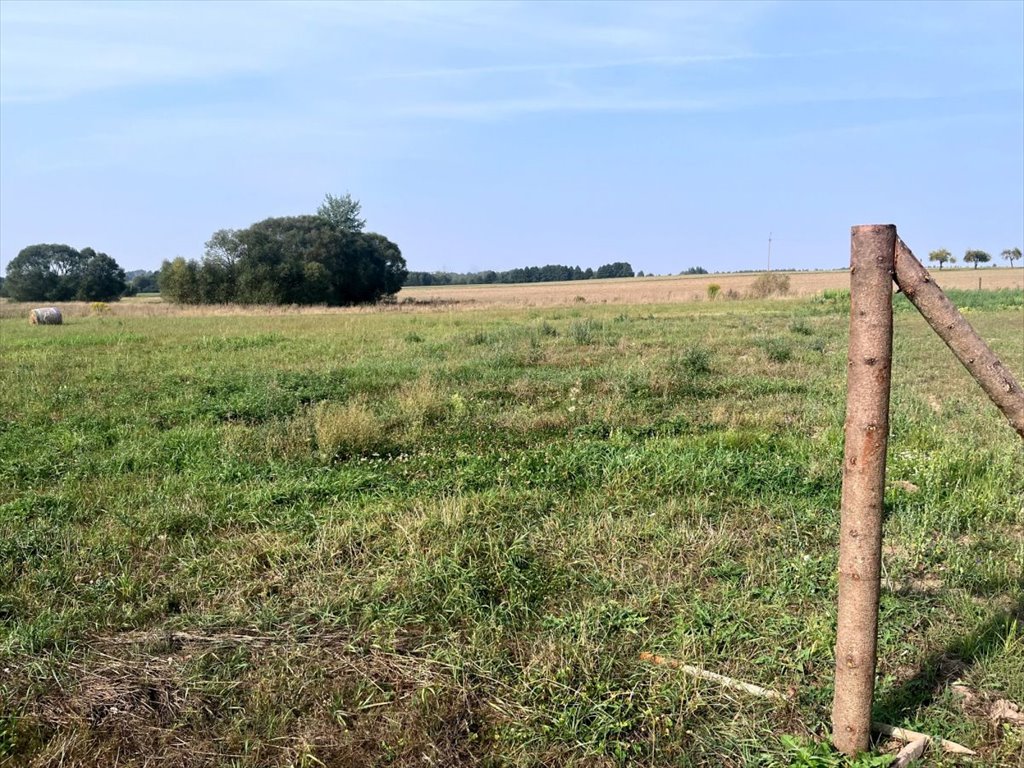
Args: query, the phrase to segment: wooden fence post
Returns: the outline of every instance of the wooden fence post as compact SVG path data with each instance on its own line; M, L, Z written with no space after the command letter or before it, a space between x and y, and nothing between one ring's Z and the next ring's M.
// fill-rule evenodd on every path
M1024 439L1024 391L1008 370L931 278L929 273L902 241L898 239L894 267L895 282L933 329L943 340L958 359L978 382L992 401L1002 412L1019 435Z
M864 225L851 228L851 302L841 515L835 687L833 711L833 740L837 749L851 756L868 748L871 729L871 709L875 682L882 523L889 416L893 316L892 311L892 289L897 232L894 225Z

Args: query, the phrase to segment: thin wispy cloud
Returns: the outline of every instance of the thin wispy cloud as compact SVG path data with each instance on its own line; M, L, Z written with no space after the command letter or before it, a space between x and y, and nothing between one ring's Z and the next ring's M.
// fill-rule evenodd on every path
M392 114L400 116L456 120L491 120L524 115L559 112L624 113L689 113L710 111L718 106L712 101L673 99L645 99L626 98L598 98L576 99L547 98L438 102L410 105L395 109Z
M523 115L547 113L622 113L683 114L722 113L769 108L776 109L813 105L870 103L877 104L893 103L903 105L949 98L955 94L933 90L905 90L897 86L857 91L842 89L780 87L755 91L724 91L701 98L674 98L644 97L629 93L539 97L530 99L493 99L423 102L394 108L388 113L397 116L453 120L494 120ZM960 92L960 97L978 93L1009 94L1013 91L982 90Z
M495 75L541 73L576 72L650 67L659 68L675 68L693 65L792 58L794 54L778 54L738 53L730 54L649 57L600 61L555 61L544 63L518 64L498 64L479 66L436 68L367 74L353 79L368 81L462 78Z
M311 64L332 62L342 76L367 79L453 76L474 73L517 73L597 69L630 66L668 66L752 56L737 44L733 28L726 24L710 35L708 20L722 15L706 6L688 15L684 26L668 31L643 7L616 6L612 21L582 25L566 15L567 6L550 4L532 9L542 13L540 24L516 4L432 3L260 3L250 7L239 3L3 3L0 96L6 103L60 100L95 91L198 80L211 81L240 74L285 74ZM470 58L522 58L519 62L462 66L436 66L452 54ZM570 64L537 65L537 57L552 58L553 52L576 56ZM387 40L389 56L383 58L369 38ZM395 61L416 61L415 67L389 72Z
M942 133L951 126L987 130L994 126L1007 125L1013 126L1021 124L1019 110L1006 109L1001 111L983 111L937 116L904 117L888 116L870 121L823 128L794 130L782 136L763 137L761 141L766 144L778 144L781 140L797 145L801 142L826 139L840 141L855 141L865 137L876 139L891 137L898 133L910 137L924 133Z

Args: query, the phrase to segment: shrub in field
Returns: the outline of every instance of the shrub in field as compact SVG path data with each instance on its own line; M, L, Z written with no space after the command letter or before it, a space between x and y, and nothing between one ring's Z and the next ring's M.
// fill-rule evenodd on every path
M650 389L664 397L670 395L699 397L707 392L708 388L703 385L703 381L712 371L711 363L712 355L710 350L702 346L695 346L688 349L680 355L675 355L668 360L666 367L653 370L650 382Z
M792 359L792 349L787 341L781 339L771 338L764 342L763 347L769 360L779 363L787 362Z
M760 275L756 278L749 291L750 298L765 298L771 296L788 294L790 283L788 275L768 272Z
M707 286L707 296L710 301L716 299L721 290L721 286L717 284L711 284Z
M813 334L813 329L802 320L797 320L790 324L790 331L798 335L809 336Z
M596 342L596 335L601 329L600 324L589 318L575 321L570 325L569 333L574 342L578 345L588 345Z
M711 351L704 347L699 346L690 348L686 351L680 360L680 365L683 371L690 376L694 377L712 372L711 371Z
M385 432L380 421L364 400L358 399L349 403L341 404L326 402L318 404L313 413L314 430L318 449L323 457L328 459L341 458L368 453L380 448Z

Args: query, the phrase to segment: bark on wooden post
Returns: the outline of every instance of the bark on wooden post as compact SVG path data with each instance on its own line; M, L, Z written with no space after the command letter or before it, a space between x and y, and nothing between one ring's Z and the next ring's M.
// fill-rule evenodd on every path
M892 339L892 286L897 233L894 225L865 225L852 228L851 263L851 302L840 540L838 615L834 706L833 711L833 740L837 749L851 756L867 749L871 730L871 711L875 679L880 573L881 538L889 412Z
M978 382L992 401L1002 412L1019 435L1024 439L1024 391L1009 371L936 284L932 280L929 273L902 241L898 240L895 258L895 282L964 366Z

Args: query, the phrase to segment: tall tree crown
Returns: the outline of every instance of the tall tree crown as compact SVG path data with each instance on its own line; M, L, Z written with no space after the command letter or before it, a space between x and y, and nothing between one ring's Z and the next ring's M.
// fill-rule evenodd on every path
M343 196L337 197L326 193L324 201L317 210L317 215L326 220L336 228L346 232L362 232L366 224L365 219L360 217L361 205L358 200L354 200L347 191Z

